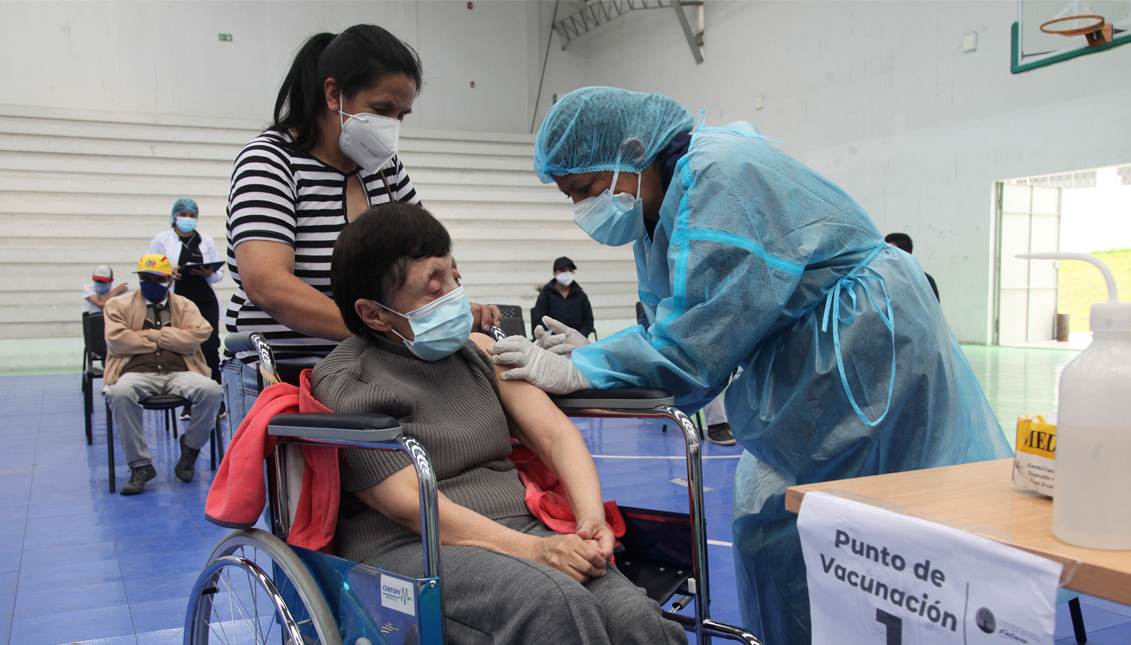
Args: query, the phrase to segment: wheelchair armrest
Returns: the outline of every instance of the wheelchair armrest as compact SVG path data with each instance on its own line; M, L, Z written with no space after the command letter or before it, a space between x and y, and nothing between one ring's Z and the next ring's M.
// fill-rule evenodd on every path
M604 390L596 389L583 390L564 395L550 395L551 400L561 409L580 409L609 408L621 410L651 410L660 405L674 405L674 398L668 390L661 388L617 388Z
M383 443L395 441L402 433L397 420L388 416L375 414L327 413L316 414L292 414L278 415L272 418L268 425L268 433L273 436L292 437L314 440L339 441L366 443Z
M240 332L229 334L225 337L224 343L225 349L233 353L245 351L254 351L258 348L251 342L251 337L254 332Z

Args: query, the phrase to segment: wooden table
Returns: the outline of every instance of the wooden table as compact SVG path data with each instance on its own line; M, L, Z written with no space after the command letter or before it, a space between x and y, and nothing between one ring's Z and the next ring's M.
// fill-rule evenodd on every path
M1061 583L1064 587L1131 606L1131 550L1109 551L1077 547L1061 541L1053 535L1052 500L1033 491L1020 488L1011 482L1012 458L992 461L789 487L786 496L786 509L797 514L806 491L821 491L900 513L936 522L991 539L1064 564Z

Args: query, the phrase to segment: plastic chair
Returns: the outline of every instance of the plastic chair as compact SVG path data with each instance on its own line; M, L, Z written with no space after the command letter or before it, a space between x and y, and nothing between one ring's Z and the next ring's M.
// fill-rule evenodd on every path
M175 409L190 404L189 400L176 395L166 394L155 394L140 400L139 403L144 410L161 411L165 420L167 435L171 425L174 439L178 437ZM109 472L109 492L114 493L116 489L113 416L108 399L104 399L106 414L108 468ZM224 449L220 419L218 414L210 433L210 468L215 471L218 461L223 461Z
M106 351L106 345L104 331L104 316L102 312L95 313L83 312L82 322L84 341L82 383L82 391L84 399L85 429L87 444L92 446L93 440L92 418L93 414L93 380L103 376Z
M500 325L506 336L526 336L526 331L522 309L520 306L512 305L496 305L500 310L502 317Z

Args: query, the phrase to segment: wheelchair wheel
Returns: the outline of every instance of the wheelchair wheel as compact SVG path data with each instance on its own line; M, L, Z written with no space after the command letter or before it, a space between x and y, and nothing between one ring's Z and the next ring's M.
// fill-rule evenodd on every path
M184 636L184 645L280 644L285 645L342 645L338 627L321 590L305 565L285 543L267 532L251 529L232 532L214 549L204 570L197 579L189 599Z

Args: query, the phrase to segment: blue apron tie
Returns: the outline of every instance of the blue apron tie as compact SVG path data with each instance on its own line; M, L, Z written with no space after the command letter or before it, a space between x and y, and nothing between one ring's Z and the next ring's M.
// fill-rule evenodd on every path
M821 332L827 332L831 317L834 347L840 376L844 390L855 412L866 425L875 426L881 422L889 411L894 389L894 382L896 371L896 358L894 322L890 299L882 276L863 273L873 259L878 256L885 244L881 243L860 263L836 282L828 294L822 322ZM887 400L884 411L875 421L869 420L857 403L850 389L845 373L840 342L839 323L851 323L856 316L857 296L855 290L859 286L877 311L882 321L891 333L892 347L891 372ZM886 315L874 298L868 286L868 280L878 283L885 301ZM840 305L848 306L841 297L842 293L849 297L852 309L843 317ZM831 315L835 308L837 314Z

